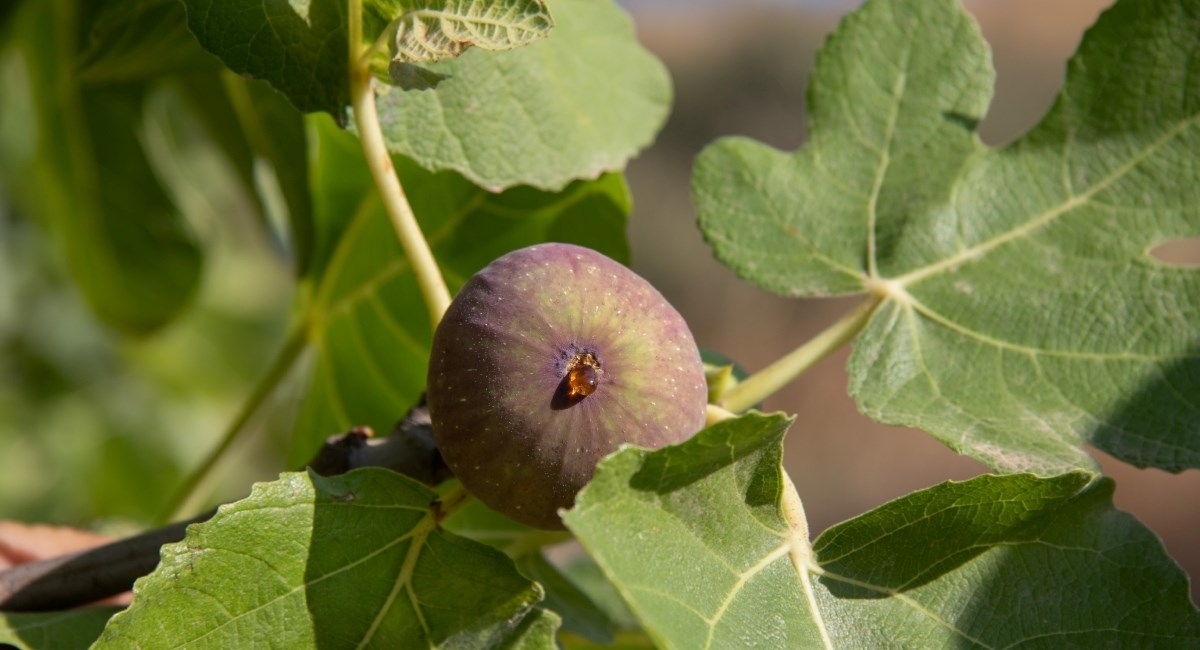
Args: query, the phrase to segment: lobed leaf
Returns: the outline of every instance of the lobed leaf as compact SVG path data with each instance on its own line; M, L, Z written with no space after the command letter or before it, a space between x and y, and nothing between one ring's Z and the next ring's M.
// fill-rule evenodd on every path
M1200 272L1156 262L1147 251L1164 240L1200 234L1200 128L1200 77L1187 74L1200 58L1200 6L1181 0L1120 1L1089 31L1069 66L1066 84L1052 111L1027 136L998 150L981 145L974 130L989 101L993 75L988 51L976 27L957 1L872 1L846 19L819 54L810 92L811 141L793 155L744 139L724 139L706 149L697 160L693 189L701 226L716 255L743 277L767 289L793 296L868 292L884 300L854 346L850 390L864 412L882 422L924 428L951 447L1003 471L1051 473L1094 465L1083 446L1088 442L1130 463L1175 471L1200 465Z
M1042 479L1031 475L987 475L963 482L950 482L906 496L826 531L811 546L800 502L780 465L788 417L753 413L709 427L684 444L653 452L629 447L606 459L564 520L614 584L660 648L936 647L1091 646L1102 644L1186 647L1200 642L1200 614L1189 601L1187 577L1167 556L1157 538L1132 517L1111 507L1112 482L1080 471Z
M247 499L222 507L210 521L191 526L183 542L165 546L158 569L136 583L132 606L112 619L95 648L129 647L224 648L263 645L282 647L504 647L521 639L545 638L547 623L524 620L529 616L541 617L532 606L542 597L540 587L520 576L510 560L498 551L440 530L431 508L437 493L388 470L368 468L329 478L303 473L284 474L278 481L257 485Z

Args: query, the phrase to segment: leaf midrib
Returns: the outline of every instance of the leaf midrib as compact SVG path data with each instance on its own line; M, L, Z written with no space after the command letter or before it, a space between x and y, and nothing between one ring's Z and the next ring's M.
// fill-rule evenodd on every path
M309 581L303 581L288 591L273 598L253 608L232 616L227 620L194 638L186 640L175 646L171 650L178 650L209 636L228 625L273 605L300 592L305 591L311 586L338 575L370 560L397 545L412 538L417 531L414 530L400 536L355 560ZM325 504L306 502L298 502L285 507L296 507L311 506L315 515L316 509ZM260 508L254 508L249 510L229 512L233 515L239 512L251 512ZM228 549L214 549L226 552L235 552ZM419 541L423 542L424 538Z
M867 260L868 264L867 275L871 278L878 278L876 239L878 200L886 179L891 162L891 150L894 140L896 124L907 83L907 71L911 56L911 41L910 46L905 49L892 90L892 103L886 124L883 143L879 150L879 161L868 198Z
M891 280L901 286L910 287L924 280L985 256L989 252L1011 241L1025 237L1048 225L1063 215L1088 204L1095 195L1106 189L1129 173L1200 120L1200 114L1180 121L1104 177L1082 192L1070 196L1059 204L1048 209L1039 215L1008 230L945 259L909 272ZM981 149L977 156L992 153L990 149Z

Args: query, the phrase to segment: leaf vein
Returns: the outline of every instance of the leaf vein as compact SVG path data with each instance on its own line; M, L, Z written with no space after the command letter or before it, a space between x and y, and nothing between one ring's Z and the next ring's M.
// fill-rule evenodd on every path
M738 579L732 586L726 596L711 617L706 617L705 620L708 630L704 646L705 650L711 649L714 638L716 627L732 603L736 596L746 585L755 576L781 557L788 554L791 548L791 542L781 545L766 555L761 560L738 575Z
M867 276L873 279L878 276L877 263L877 244L876 240L878 201L890 164L891 149L894 141L896 123L907 83L907 70L911 55L911 44L908 45L898 65L897 75L891 90L891 104L885 127L884 140L879 149L879 159L868 198L867 211Z
M1200 358L1200 353L1192 354L1147 354L1128 351L1118 352L1092 352L1065 350L1058 350L1015 343L995 338L962 325L938 313L914 298L910 301L911 307L930 320L968 338L990 346L1018 353L1076 360L1103 361L1134 361L1153 362L1176 361L1182 359Z
M1178 123L1104 177L1080 194L1072 194L1059 204L1046 210L1039 215L989 239L943 260L912 271L895 279L900 284L910 286L930 277L979 258L996 248L1016 239L1022 238L1047 225L1063 215L1077 208L1088 204L1093 197L1119 180L1196 123L1200 116L1195 116Z
M813 568L821 577L880 593L896 599L900 602L957 635L977 645L990 650L998 650L980 640L971 636L941 616L927 608L921 603L905 594L897 592L891 589L824 570L818 566Z

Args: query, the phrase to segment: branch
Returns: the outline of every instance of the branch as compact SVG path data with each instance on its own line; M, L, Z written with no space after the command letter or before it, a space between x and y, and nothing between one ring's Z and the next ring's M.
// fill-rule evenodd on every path
M182 541L188 525L205 521L216 513L215 509L202 515L95 548L17 566L0 573L0 611L54 611L91 603L129 590L136 579L153 571L158 564L160 548L163 544ZM452 476L434 443L427 409L422 400L385 438L373 438L370 428L360 426L329 438L307 466L322 475L333 475L364 467L383 467L399 472L428 485L435 486Z
M61 556L19 565L0 573L0 611L22 612L59 610L89 603L129 590L136 579L153 571L159 561L159 548L164 544L182 540L187 526L210 518L215 510L196 517L102 546Z

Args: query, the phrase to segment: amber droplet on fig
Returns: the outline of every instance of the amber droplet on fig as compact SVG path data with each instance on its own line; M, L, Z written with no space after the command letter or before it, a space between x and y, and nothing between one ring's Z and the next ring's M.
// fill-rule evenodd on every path
M573 401L578 401L591 394L596 390L599 378L599 364L594 355L589 352L576 354L568 366L566 378L567 398Z

